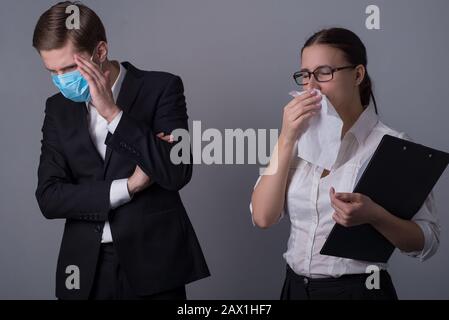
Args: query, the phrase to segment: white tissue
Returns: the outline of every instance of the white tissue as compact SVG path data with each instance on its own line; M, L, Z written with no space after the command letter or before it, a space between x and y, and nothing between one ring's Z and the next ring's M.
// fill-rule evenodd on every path
M318 114L309 118L308 123L303 128L298 141L298 157L299 157L313 164L317 165L330 171L337 158L341 142L340 138L343 122L339 116L335 109L326 96L321 93L320 90L315 89L322 97L321 104L322 106ZM289 94L294 97L298 96L306 92L291 91Z

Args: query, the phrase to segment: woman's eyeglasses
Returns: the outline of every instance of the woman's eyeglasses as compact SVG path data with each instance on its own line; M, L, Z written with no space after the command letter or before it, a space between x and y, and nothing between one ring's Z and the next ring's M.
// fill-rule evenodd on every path
M357 66L352 65L350 66L336 67L334 68L330 66L318 66L315 70L311 72L307 70L298 71L293 74L293 77L296 83L301 87L306 85L309 83L312 73L317 82L327 82L332 80L335 72L346 69L354 68Z

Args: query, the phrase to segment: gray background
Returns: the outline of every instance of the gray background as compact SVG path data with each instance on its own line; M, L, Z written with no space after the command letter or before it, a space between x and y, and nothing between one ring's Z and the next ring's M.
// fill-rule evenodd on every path
M368 69L373 79L382 121L396 129L407 132L416 141L449 152L448 106L449 72L448 55L449 1L420 1L275 1L271 0L109 1L84 1L100 15L107 29L111 58L131 61L138 67L149 70L163 70L179 74L184 80L190 120L202 120L202 128L280 128L282 108L290 99L288 92L295 87L290 75L299 68L299 50L308 36L325 26L343 26L355 31L362 39L367 47L369 59ZM45 99L56 91L37 54L31 46L32 33L37 19L54 1L3 1L0 16L0 98L1 103L0 132L1 167L0 222L0 299L54 299L54 278L57 255L64 221L48 221L41 215L34 197ZM183 199L203 248L213 276L188 286L188 296L193 299L278 299L281 290L285 267L283 256L290 226L287 220L265 231L252 227L248 206L253 186L258 174L258 165L195 165L193 179L182 191ZM449 298L449 278L445 273L449 268L448 208L449 173L447 169L435 189L443 232L439 252L430 260L423 263L396 252L391 261L391 272L400 298ZM381 8L381 31L365 29L365 6L375 3Z

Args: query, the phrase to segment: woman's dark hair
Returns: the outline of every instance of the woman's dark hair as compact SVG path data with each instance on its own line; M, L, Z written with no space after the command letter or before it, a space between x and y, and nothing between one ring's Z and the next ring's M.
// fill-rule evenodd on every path
M372 97L376 114L377 112L377 106L373 91L373 85L367 70L367 55L365 46L357 35L351 31L343 28L331 28L329 29L324 29L313 34L305 43L301 51L301 55L306 47L316 44L325 44L340 50L344 53L345 57L350 64L355 65L363 65L366 71L365 76L359 86L361 102L363 107L368 106Z

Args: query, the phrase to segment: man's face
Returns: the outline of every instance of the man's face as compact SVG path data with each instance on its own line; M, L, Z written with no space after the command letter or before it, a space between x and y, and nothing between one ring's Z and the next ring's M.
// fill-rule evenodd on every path
M50 50L44 50L40 51L40 55L47 70L48 70L53 74L58 74L58 75L73 71L77 69L77 66L74 59L74 54L77 54L87 59L90 59L90 55L86 52L78 52L70 40L66 42L68 43L61 48Z

